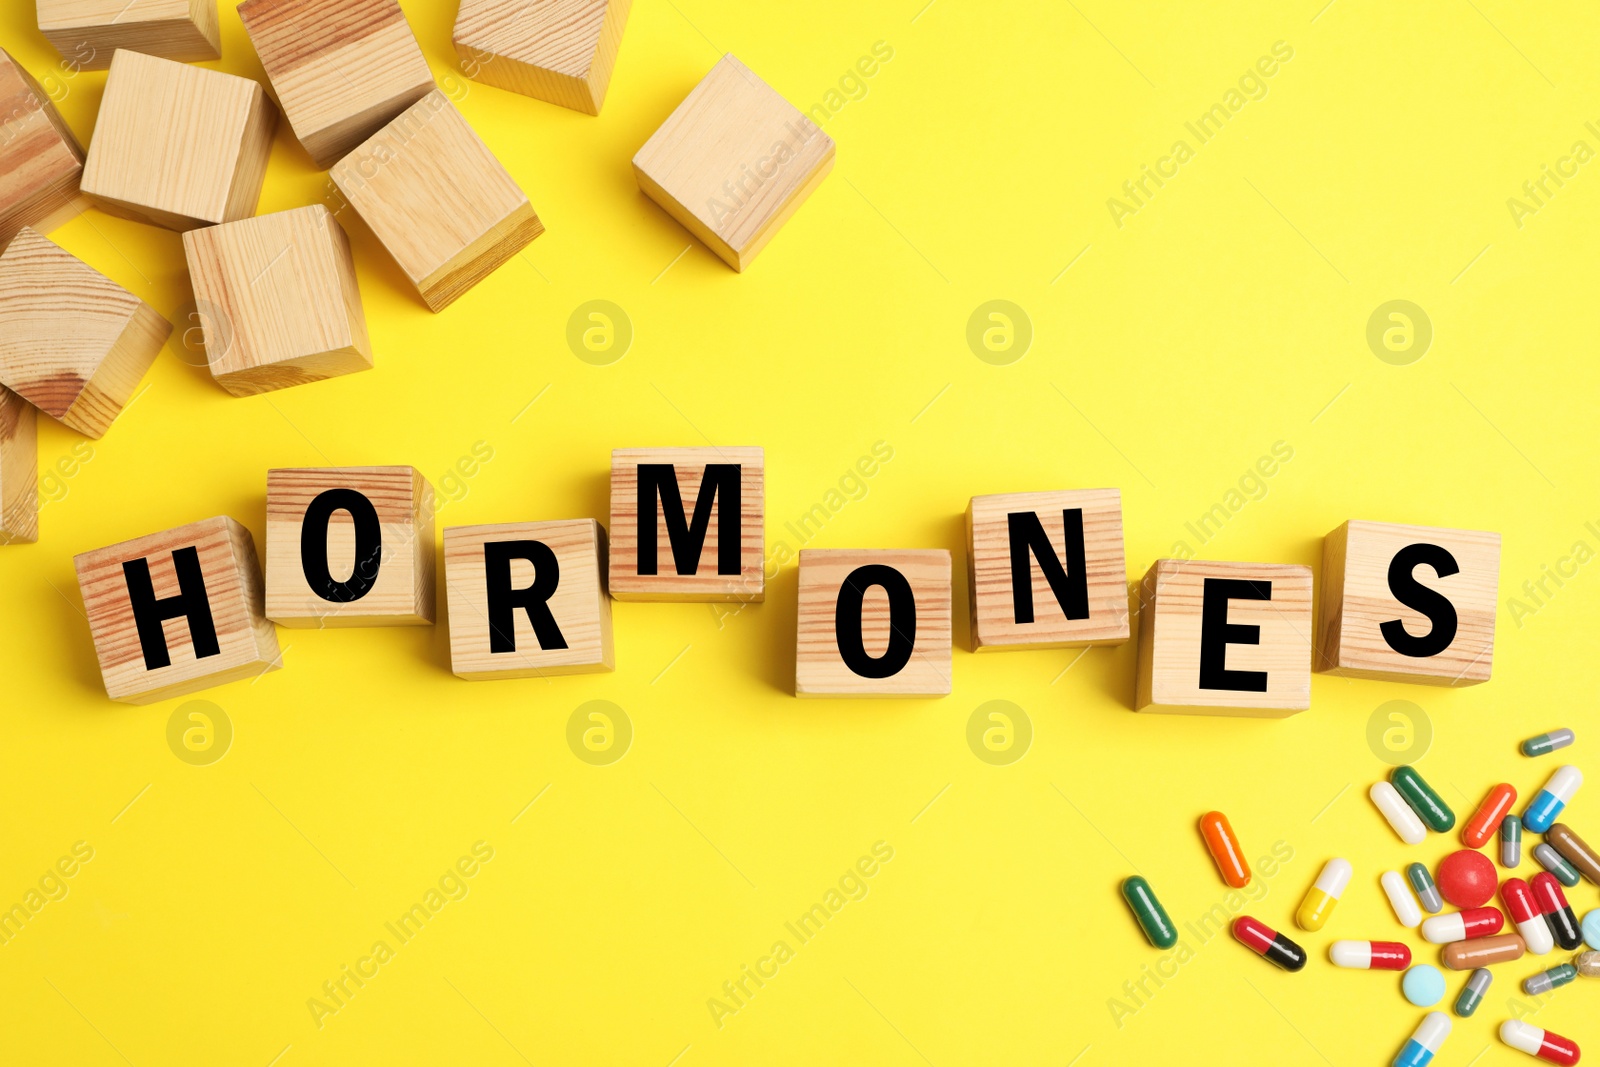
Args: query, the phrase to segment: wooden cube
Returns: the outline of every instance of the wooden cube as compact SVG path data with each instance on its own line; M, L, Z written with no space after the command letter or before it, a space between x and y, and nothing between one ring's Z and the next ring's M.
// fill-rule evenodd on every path
M452 38L464 72L477 81L598 116L608 88L632 0L461 0Z
M250 531L229 517L215 517L75 556L74 563L106 690L111 699L143 705L277 669L281 664L275 628L264 614L261 570Z
M731 54L724 56L635 155L633 165L640 189L735 269L742 272L833 167L834 141Z
M83 210L84 202L79 192L84 155L79 143L37 81L11 56L0 48L0 250L26 225L46 232Z
M455 675L470 680L517 678L614 670L611 609L604 585L605 530L593 519L448 527L444 533L445 574L452 666Z
M1498 533L1350 520L1328 535L1324 543L1324 565L1319 609L1318 670L1337 675L1443 686L1464 686L1488 681L1492 670L1501 539Z
M1309 567L1283 564L1160 559L1150 568L1140 585L1139 658L1135 710L1170 713L1281 717L1309 708L1312 622L1312 573Z
M39 29L73 70L102 70L110 66L115 50L124 49L180 62L215 60L222 58L217 0L36 0Z
M802 697L852 696L867 697L945 696L952 691L952 564L948 550L854 550L804 549L799 552L796 695Z
M186 232L183 240L197 307L205 326L204 339L210 369L216 381L234 396L245 396L371 369L373 357L347 236L326 207L314 205Z
M971 611L973 643L975 651L1119 644L1131 636L1120 492L1117 488L975 496L968 509L968 567L972 588Z
M0 256L0 382L79 433L97 438L103 435L132 396L170 334L171 325L142 300L31 229L25 227Z
M330 176L344 198L357 210L432 310L438 313L535 239L544 229L524 193L448 99L435 89L333 167Z
M179 231L253 216L265 176L277 112L258 83L246 78L120 49L113 58L83 174L82 190L106 212Z
M38 538L38 501L36 409L15 393L0 385L0 545L35 542Z
M396 0L246 0L237 9L284 112L297 138L319 168L328 168L436 87L432 74Z
M612 452L610 522L611 546L608 585L613 598L626 601L679 601L758 602L764 600L764 452L760 447L619 449Z
M412 466L268 470L267 489L266 576L266 615L277 624L295 627L430 625L435 619L434 560L434 497L430 482Z

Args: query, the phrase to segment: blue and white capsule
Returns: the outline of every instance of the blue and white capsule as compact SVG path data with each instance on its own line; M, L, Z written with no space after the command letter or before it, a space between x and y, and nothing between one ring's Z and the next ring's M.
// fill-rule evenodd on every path
M1522 820L1525 829L1533 833L1544 834L1558 818L1583 782L1582 771L1575 766L1567 765L1559 768L1551 777L1545 786L1530 802L1525 810Z
M1432 1060L1449 1035L1452 1027L1451 1019L1444 1012L1434 1011L1426 1015L1404 1047L1393 1062L1393 1067L1426 1067Z

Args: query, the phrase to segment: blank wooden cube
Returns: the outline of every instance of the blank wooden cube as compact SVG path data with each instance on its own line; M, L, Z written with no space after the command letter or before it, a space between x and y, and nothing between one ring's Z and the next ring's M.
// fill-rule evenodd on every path
M80 184L84 155L79 143L37 81L10 55L0 48L0 250L26 225L46 232L83 209Z
M944 696L952 691L951 556L944 550L849 550L807 549L799 552L796 694L801 697L853 696L868 697Z
M216 381L234 396L245 396L371 369L373 357L347 236L326 207L314 205L187 232L183 240L196 302L205 325L204 339L210 369Z
M611 547L608 585L613 598L626 601L719 601L758 602L764 600L764 452L760 447L619 449L612 452L610 523Z
M724 56L635 155L633 165L640 189L735 269L742 272L833 167L835 142L731 54Z
M1150 568L1140 585L1139 661L1135 709L1140 711L1281 718L1309 707L1312 618L1312 571L1299 565L1161 559Z
M82 191L108 213L180 231L249 217L254 213L263 184L277 113L258 83L246 78L120 49L113 58L82 178Z
M444 531L445 574L452 666L455 675L470 680L518 678L614 670L611 606L604 587L605 530L593 519L450 527Z
M361 215L433 312L439 312L525 247L544 230L525 194L446 97L435 89L332 168L331 177L341 194Z
M268 470L267 492L266 573L266 615L277 624L296 627L423 625L434 622L434 495L429 481L412 466Z
M32 543L38 538L36 409L15 393L0 385L0 544Z
M433 77L402 11L396 0L247 0L237 8L284 113L301 145L320 168L328 168L436 87Z
M171 325L142 300L31 229L24 228L0 257L0 381L39 408L78 432L97 438L103 435L132 396L170 334Z
M1324 564L1319 611L1318 670L1337 675L1443 686L1463 686L1488 681L1492 670L1501 539L1498 533L1352 520L1330 533L1324 541Z
M968 509L968 554L974 650L1058 648L1122 643L1131 636L1120 493L1116 488L975 496Z
M464 71L480 82L547 101L591 115L599 115L609 84L632 0L461 0L452 38Z
M106 690L114 700L142 705L190 693L239 679L253 678L281 666L276 630L264 615L261 571L250 531L229 517L215 517L75 556L74 563Z
M216 60L222 57L217 0L36 0L39 30L74 70L102 70L108 67L116 50L125 49L180 62Z

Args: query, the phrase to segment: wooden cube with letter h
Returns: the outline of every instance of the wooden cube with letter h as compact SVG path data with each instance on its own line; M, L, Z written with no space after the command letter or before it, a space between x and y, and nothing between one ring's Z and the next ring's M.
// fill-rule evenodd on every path
M853 550L803 549L799 554L799 590L795 695L802 697L852 696L867 697L936 697L952 692L952 585L950 552L943 550Z
M756 602L764 600L764 451L760 447L615 449L612 455L610 521L611 547L608 586L617 600Z
M411 466L277 469L267 472L266 615L276 623L298 627L427 625L435 618L434 494L429 481Z
M1116 488L1085 490L1003 494L972 497L968 513L968 561L971 583L972 642L976 651L1122 644L1131 636L1120 493Z
M1492 670L1501 540L1497 533L1351 520L1326 536L1319 614L1318 670L1337 675L1443 686L1464 686L1488 681Z
M1312 611L1312 571L1299 565L1163 559L1153 565L1140 584L1139 650L1135 711L1269 717L1284 717L1310 707Z
M611 607L604 586L605 530L593 519L447 527L444 534L445 577L453 673L467 679L517 678L613 670L614 666Z
M249 530L229 517L216 517L81 554L73 560L107 694L113 699L136 704L146 704L274 670L282 665L275 630L264 614L261 570Z

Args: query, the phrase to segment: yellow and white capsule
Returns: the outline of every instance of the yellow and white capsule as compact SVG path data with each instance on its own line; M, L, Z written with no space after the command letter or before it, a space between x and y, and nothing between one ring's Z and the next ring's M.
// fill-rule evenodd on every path
M1351 880L1353 873L1352 865L1344 858L1333 858L1327 862L1313 885L1308 891L1297 914L1296 921L1301 929L1313 932L1322 929Z

